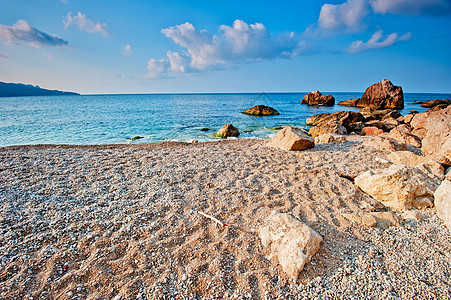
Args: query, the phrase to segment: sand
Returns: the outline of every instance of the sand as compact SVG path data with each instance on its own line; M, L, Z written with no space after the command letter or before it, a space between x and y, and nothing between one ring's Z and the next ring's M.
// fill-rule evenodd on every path
M347 143L321 144L310 150L292 152L266 147L264 141L239 139L205 143L167 143L136 145L76 146L21 146L0 148L0 299L244 299L287 299L442 299L451 298L451 238L448 230L432 209L423 210L424 219L420 222L406 221L403 227L371 228L348 221L342 214L384 210L381 205L362 192L349 180L338 175L356 176L369 169L385 168L391 165L383 161L387 154L361 144L365 137L349 136ZM257 232L273 209L288 213L311 227L324 238L320 249L305 267L297 282L288 278L276 261L267 259L268 250L262 247ZM227 224L223 226L199 213L203 212Z

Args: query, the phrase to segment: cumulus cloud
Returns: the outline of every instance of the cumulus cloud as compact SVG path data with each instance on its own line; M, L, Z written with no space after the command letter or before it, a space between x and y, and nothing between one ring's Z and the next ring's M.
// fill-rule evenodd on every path
M399 37L397 33L393 33L385 37L384 39L382 30L377 30L372 36L366 43L360 40L353 42L348 49L348 52L352 52L351 53L364 51L372 49L383 48L389 47L400 41L406 41L411 39L412 37L410 32Z
M308 53L309 49L307 44L296 37L294 33L283 34L275 36L269 33L266 27L262 23L248 24L241 20L235 20L233 26L221 25L217 34L213 35L205 30L200 30L196 28L191 24L187 22L183 24L163 29L161 32L168 38L173 40L175 43L184 48L182 53L168 51L166 57L162 59L149 59L148 64L149 76L154 77L161 75L167 75L172 76L177 74L226 67L231 64L239 62L255 61L268 59L285 58L290 58Z
M85 31L89 33L99 33L105 36L109 36L107 29L106 30L107 25L106 23L102 23L102 24L99 22L95 23L84 14L80 12L75 16L73 18L70 11L67 16L66 20L63 20L64 25L66 29L71 25L77 25L78 27L81 31Z
M55 35L48 34L30 26L25 20L20 20L12 26L0 25L0 39L4 41L9 44L20 43L24 43L31 46L38 48L42 46L55 46L64 47L68 46L68 42L61 38Z
M129 45L127 45L123 47L123 52L121 53L125 56L130 56L132 54L131 45L127 44Z
M451 13L451 0L370 0L370 4L374 12L382 14L391 13L391 14L410 15L430 14L434 15Z
M318 26L323 29L330 30L334 30L345 29L349 31L355 31L361 27L364 19L369 13L369 6L367 0L347 0L345 3L336 5L330 4L324 4L321 8L320 15L318 21Z

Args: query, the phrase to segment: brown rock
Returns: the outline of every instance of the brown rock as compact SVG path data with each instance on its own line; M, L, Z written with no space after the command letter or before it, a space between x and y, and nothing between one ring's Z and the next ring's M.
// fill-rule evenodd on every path
M303 150L315 147L314 146L314 139L306 134L304 131L296 127L286 126L284 129L280 130L272 140L267 143L268 146L280 148L288 151L295 150Z
M400 131L399 129L395 128L389 132L389 137L392 138L401 143L407 144L417 148L420 148L422 144L421 145L421 141L418 137L407 132Z
M375 84L374 84L367 88L364 94L360 99L357 104L358 107L372 107L380 109L382 108L395 109L404 109L404 100L402 88L399 86L394 86L389 80L385 79L380 82Z
M392 117L392 115L396 115L395 111L391 109L387 109L379 110L365 108L359 111L360 112L364 115L365 121L378 120L382 121L383 118L387 116L387 118Z
M422 141L422 145L421 149L424 154L448 166L451 165L451 106L432 113L428 118L424 126L426 133Z
M406 114L403 119L403 120L406 124L410 124L410 123L413 118L415 114L409 113L410 114Z
M396 119L400 117L402 117L402 115L396 110L391 110L390 112L382 116L381 121L383 121L390 118Z
M356 122L349 124L346 128L349 135L351 132L360 133L365 126L366 125L362 122Z
M309 125L315 126L324 121L327 120L331 119L331 117L329 117L333 114L329 113L321 113L323 114L318 114L310 117L306 119L306 124Z
M316 91L306 94L301 102L301 104L315 105L319 105L334 106L335 102L335 98L331 95L324 95L318 91Z
M314 125L312 126L318 125L324 122L327 122L333 119L335 119L339 121L341 125L342 125L347 129L352 124L362 122L364 119L363 115L357 112L345 111L339 111L341 112L319 114L308 118L306 121L307 125ZM359 132L362 129L360 128Z
M223 126L216 134L217 137L225 138L230 137L237 137L239 136L239 132L237 128L236 128L231 124L227 124Z
M326 122L323 122L316 126L311 128L309 131L309 133L312 137L316 137L323 134L330 133L341 135L347 134L347 131L345 127L341 125L340 121L337 119L332 119Z
M242 112L244 114L256 116L264 116L277 115L281 114L278 111L271 107L263 105L258 105L256 106L255 106Z
M346 138L345 136L332 133L327 133L325 134L320 135L316 137L315 138L315 144L326 143L333 143L346 142Z
M451 104L451 100L447 99L445 100L441 100L437 99L435 100L431 100L423 103L419 106L426 108L431 108L435 106L445 104L447 106Z
M364 127L361 132L361 135L368 136L376 136L383 133L384 132L383 130L378 128L379 127L371 126L369 127Z
M356 107L358 102L360 101L360 98L355 98L357 99L352 99L341 101L337 103L339 105L352 107Z

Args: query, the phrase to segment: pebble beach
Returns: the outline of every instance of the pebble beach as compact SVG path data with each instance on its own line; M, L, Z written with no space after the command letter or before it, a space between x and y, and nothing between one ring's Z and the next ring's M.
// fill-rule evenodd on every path
M349 135L344 143L317 144L314 148L300 152L267 147L264 140L245 139L200 143L163 143L132 145L74 146L40 145L1 147L0 153L0 299L314 299L451 299L451 235L432 207L421 211L422 221L405 220L403 226L384 229L367 227L348 220L344 215L385 210L382 206L355 186L347 177L352 178L367 170L387 168L386 153L362 144L367 137ZM305 266L297 281L288 278L275 259L268 259L268 250L261 245L258 231L272 210L286 212L315 230L323 239L319 250Z

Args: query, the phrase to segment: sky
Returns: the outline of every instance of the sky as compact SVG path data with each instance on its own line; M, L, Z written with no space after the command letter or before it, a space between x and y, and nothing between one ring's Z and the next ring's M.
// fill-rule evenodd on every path
M316 90L332 92L362 92L370 85L386 78L403 87L404 92L451 93L451 0L390 0L262 1L232 0L225 1L197 0L183 1L167 0L161 1L48 0L0 0L0 81L33 84L44 88L78 92L83 94L150 93L287 92L306 92Z

